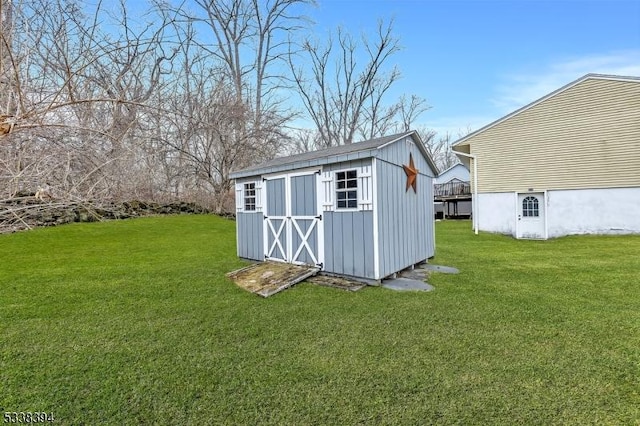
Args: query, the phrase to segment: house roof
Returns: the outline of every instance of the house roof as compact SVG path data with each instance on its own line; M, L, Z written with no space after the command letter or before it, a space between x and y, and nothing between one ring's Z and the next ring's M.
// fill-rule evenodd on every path
M288 156L278 157L258 165L232 172L230 177L234 179L290 170L359 159L374 157L377 151L384 147L408 136L412 136L417 141L416 145L426 159L430 167L437 173L437 167L426 150L416 131L405 132L364 141Z
M461 163L456 163L438 174L438 176L441 176L445 174L455 168L459 166L461 166L467 170L468 171L469 171L468 167L465 164Z
M463 137L452 144L452 148L454 152L464 152L464 150L455 149L469 144L469 139L527 110L550 98L551 98L589 79L602 80L611 80L633 82L640 83L640 77L630 76L623 76L591 73L585 75L574 81L516 110ZM464 164L468 164L468 158L462 158Z

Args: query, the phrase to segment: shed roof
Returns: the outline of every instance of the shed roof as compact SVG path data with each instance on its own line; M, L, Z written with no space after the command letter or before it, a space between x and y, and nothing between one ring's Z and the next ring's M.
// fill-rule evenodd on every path
M411 136L416 140L416 144L428 163L435 173L437 173L437 167L426 150L416 131L405 132L364 141L293 155L275 158L261 164L244 169L232 172L230 178L235 179L303 168L365 158L375 157L377 150L406 137Z
M469 153L469 147L463 148L462 147L469 145L471 138L531 108L546 100L555 96L581 83L586 80L592 79L597 80L609 80L626 81L640 83L640 77L601 74L589 73L532 102L514 111L459 139L452 144L452 148L454 152L458 152ZM465 165L468 165L468 158L459 156Z

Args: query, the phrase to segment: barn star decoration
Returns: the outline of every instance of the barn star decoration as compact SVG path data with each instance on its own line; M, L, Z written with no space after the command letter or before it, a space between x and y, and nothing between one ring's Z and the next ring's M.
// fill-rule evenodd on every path
M411 153L410 154L409 165L403 165L404 171L407 176L406 189L407 192L411 186L416 194L417 192L417 181L418 171L415 167L413 157Z

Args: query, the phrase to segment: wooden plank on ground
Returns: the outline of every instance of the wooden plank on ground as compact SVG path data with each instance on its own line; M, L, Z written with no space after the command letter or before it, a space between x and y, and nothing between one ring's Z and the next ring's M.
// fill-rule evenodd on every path
M238 286L246 290L264 297L268 297L294 285L318 273L320 269L312 266L300 265L295 265L277 262L264 262L252 265L227 274Z

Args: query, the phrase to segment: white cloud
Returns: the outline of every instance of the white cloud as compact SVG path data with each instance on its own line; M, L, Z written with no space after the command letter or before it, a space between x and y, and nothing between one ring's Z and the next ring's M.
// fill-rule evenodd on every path
M613 52L606 54L592 55L571 58L545 67L541 70L535 69L525 73L507 75L504 82L496 88L496 95L491 101L495 108L503 114L507 114L538 99L555 90L589 73L608 74L626 76L640 76L640 50L626 50Z

